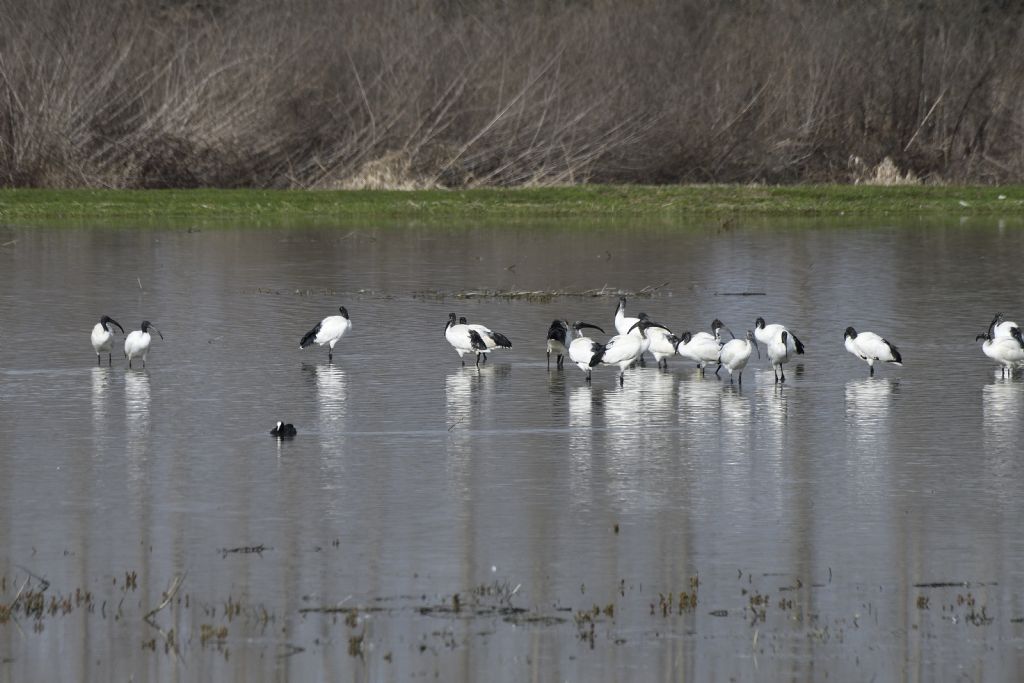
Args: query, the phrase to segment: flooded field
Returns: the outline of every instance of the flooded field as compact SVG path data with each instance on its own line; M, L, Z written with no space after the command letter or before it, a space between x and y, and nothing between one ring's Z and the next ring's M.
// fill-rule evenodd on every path
M1024 320L1024 230L974 218L945 224L733 224L669 228L645 225L571 226L154 229L0 227L0 680L703 680L1014 680L1024 677L1023 378L1003 378L975 340L997 311ZM739 337L760 317L786 324L808 346L778 386L767 360L752 358L739 387L676 356L667 369L629 369L620 388L616 368L598 367L589 386L578 368L546 369L545 335L552 318L592 321L609 332L620 292L631 315L643 311L679 332L704 330L717 316ZM127 370L117 333L111 367L96 362L88 332L104 313L132 331L145 319L159 327L144 369ZM488 325L513 341L481 368L463 367L442 332L450 311ZM874 375L842 346L847 325L879 333L900 347L904 365L879 367ZM328 364L326 348L298 349L304 332L345 305L354 324ZM295 424L299 435L283 442L267 435L277 419Z

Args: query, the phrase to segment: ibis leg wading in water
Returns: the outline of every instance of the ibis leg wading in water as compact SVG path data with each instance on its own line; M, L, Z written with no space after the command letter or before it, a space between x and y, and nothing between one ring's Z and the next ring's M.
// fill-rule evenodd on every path
M152 338L149 330L155 331L163 340L163 334L149 321L142 321L140 330L133 331L127 335L124 345L124 353L129 362L129 368L132 368L132 362L134 358L141 356L143 368L146 368L146 359Z
M105 351L108 355L108 366L112 365L111 354L113 342L113 332L107 325L114 325L124 334L123 328L119 323L108 316L103 315L98 323L92 328L91 339L92 346L97 356L97 364L101 366L101 354Z
M324 345L329 345L329 363L333 361L333 347L353 327L348 312L345 306L340 306L339 314L326 317L312 329L304 335L300 341L300 349L307 348L313 344Z
M758 317L755 322L754 334L756 343L767 345L781 335L784 331L788 333L788 348L787 355L791 355L795 351L796 354L801 355L805 353L805 346L795 335L784 326L780 324L775 324L767 325L763 317Z
M983 340L982 349L986 355L1001 365L1001 377L1013 376L1014 371L1024 365L1024 337L1019 327L1014 327L1008 336L993 339L990 332L976 336L976 340Z
M723 345L720 354L720 362L729 372L732 383L732 375L736 372L738 384L742 385L742 372L755 348L753 331L749 330L743 339L733 339Z
M874 365L875 361L890 363L898 366L902 365L902 357L896 346L880 336L872 332L858 332L851 326L846 328L844 335L844 345L849 352L865 361L869 367L869 376L874 376Z
M591 382L591 362L595 354L601 348L601 344L583 335L582 328L589 328L596 329L603 333L604 329L592 324L578 321L572 326L578 336L570 342L568 349L569 358L582 370L586 372L586 382Z
M554 320L551 324L548 331L546 344L547 348L547 369L550 370L551 353L556 353L556 369L562 369L564 360L568 347L571 342L571 335L569 325L566 320Z

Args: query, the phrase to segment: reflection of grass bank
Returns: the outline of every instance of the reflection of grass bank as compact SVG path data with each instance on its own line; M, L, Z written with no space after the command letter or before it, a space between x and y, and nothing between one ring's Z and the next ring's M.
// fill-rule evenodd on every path
M815 185L791 186L756 186L716 185L712 186L577 186L565 188L398 191L328 191L190 190L138 191L48 190L0 190L0 222L75 219L192 220L301 221L503 219L596 218L642 217L658 220L742 216L929 215L933 216L1024 215L1024 187Z

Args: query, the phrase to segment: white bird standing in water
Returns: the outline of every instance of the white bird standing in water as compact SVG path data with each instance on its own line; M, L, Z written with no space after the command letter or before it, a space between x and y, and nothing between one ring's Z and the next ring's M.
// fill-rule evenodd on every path
M624 371L637 360L642 352L642 337L637 337L627 331L627 333L615 335L603 345L598 345L599 347L594 353L588 365L592 368L601 363L608 365L617 365L620 370L619 381L621 387L624 382ZM634 326L640 324L638 319ZM645 334L641 331L641 335Z
M851 353L865 361L869 366L869 377L874 375L874 362L878 361L891 363L897 365L902 365L902 357L897 347L873 332L858 332L851 326L846 328L844 336L844 346Z
M790 357L789 348L789 339L790 333L783 328L776 336L766 343L766 352L775 373L775 379L776 383L785 382L785 378L783 364L789 361Z
M553 351L556 355L556 369L562 369L564 360L568 347L571 342L571 334L569 330L569 323L565 320L554 320L550 326L547 335L547 369L550 370L550 357Z
M468 324L466 317L459 317L459 323L466 325L471 330L477 332L484 344L484 349L477 351L477 365L481 359L485 364L487 360L487 354L495 348L511 348L511 341L503 334L496 332L481 324Z
M328 316L303 336L300 342L300 349L306 348L315 343L321 346L329 344L329 363L333 361L333 347L353 327L348 312L345 306L340 306L338 315Z
M742 386L742 372L755 348L753 331L748 330L744 339L732 339L723 346L720 353L720 363L730 372L730 383L734 373L738 373L738 383Z
M112 364L111 358L111 354L113 338L113 333L108 324L116 325L123 335L124 331L120 324L108 316L103 315L98 323L93 327L91 335L91 343L97 356L97 364L101 366L101 353L105 352L108 353L108 366Z
M641 314L639 323L634 324L638 329L642 329L644 333L643 337L647 340L647 345L644 351L650 351L655 358L658 367L667 369L668 365L667 359L675 354L679 339L668 328L652 320L645 314Z
M142 321L140 330L133 331L127 335L124 345L124 351L125 355L129 361L129 367L132 368L132 360L136 357L141 356L144 369L146 366L146 359L151 342L150 328L155 332L163 339L162 333L149 321Z
M780 324L775 324L767 325L763 317L758 317L755 322L755 327L754 331L755 339L755 343L760 343L766 346L780 335L784 331L788 333L788 337L796 354L801 355L805 353L805 346L797 337L784 326Z
M716 364L716 376L719 369L719 359L722 346L717 342L713 336L707 333L698 333L694 336L688 331L682 334L676 347L676 352L681 356L697 363L703 377L705 373L705 368L707 364L712 362Z
M570 342L568 349L569 358L582 370L586 372L586 382L591 382L591 362L594 356L601 348L601 344L583 335L582 328L592 328L604 333L603 329L593 324L578 321L572 326L578 336Z
M985 333L977 336L975 340L983 340L982 349L986 355L1001 365L1001 377L1005 377L1008 373L1012 378L1014 370L1024 364L1024 338L1019 327L1014 327L1008 336L992 339L990 333Z
M641 365L644 366L643 354L647 351L650 343L647 337L643 336L635 326L643 318L639 317L629 317L625 316L626 297L621 295L616 309L614 321L615 328L619 335L631 334L641 340L641 350L637 358Z

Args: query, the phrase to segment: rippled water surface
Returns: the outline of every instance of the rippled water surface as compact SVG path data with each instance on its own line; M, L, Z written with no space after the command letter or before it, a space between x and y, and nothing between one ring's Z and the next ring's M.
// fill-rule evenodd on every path
M705 226L577 226L154 229L0 227L0 676L5 680L587 680L1012 680L1024 677L1024 474L1021 467L1024 379L1003 379L974 341L997 311L1024 318L1024 231L973 218L944 224L823 223ZM627 313L643 311L677 331L705 329L716 316L739 336L759 317L787 324L808 346L779 387L767 362L753 358L740 387L675 357L666 373L649 366L627 371L622 388L612 368L598 368L589 387L578 368L546 369L544 338L552 318L591 321L610 331L618 292L654 292L629 298ZM88 333L103 313L134 330L144 318L160 328L145 369L128 370L115 345L113 367L97 366ZM500 330L514 343L481 368L463 367L442 334L449 310ZM842 348L846 325L880 333L901 347L905 365L869 369ZM299 337L342 304L354 323L328 365L326 349L298 350ZM277 418L296 424L299 435L283 444L267 435ZM459 296L497 290L539 292L530 297Z

